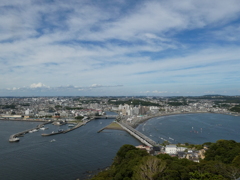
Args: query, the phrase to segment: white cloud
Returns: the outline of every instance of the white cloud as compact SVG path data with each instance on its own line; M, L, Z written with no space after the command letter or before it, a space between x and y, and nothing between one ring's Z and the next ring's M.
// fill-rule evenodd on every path
M152 93L160 94L164 93L168 93L168 91L162 91L154 90L156 91L152 91Z
M47 86L42 83L34 83L30 85L30 88L47 88L49 86Z
M141 1L130 7L127 1L113 5L90 3L86 1L59 1L55 3L38 3L30 1L18 2L19 1L0 2L2 9L0 16L0 84L2 89L26 86L34 82L44 82L62 91L67 90L66 84L72 84L76 85L67 89L79 89L79 91L104 87L121 87L114 84L124 84L124 91L136 92L138 87L143 92L149 91L153 93L157 89L163 89L170 93L173 86L197 87L203 85L208 86L212 85L221 86L225 83L237 84L239 80L239 46L235 44L226 45L217 43L212 40L220 39L224 41L235 42L239 39L239 24L232 25L231 22L238 19L240 10L240 1L235 0L223 1L216 0L210 1L205 0L201 1L185 0L180 3L172 0L168 1ZM192 37L184 34L192 30L201 31L201 37L208 38L196 43L191 39L186 43L186 39ZM48 86L41 83L36 83L29 87L41 89ZM12 9L3 9L8 5L13 5ZM147 90L145 86L152 87ZM209 38L209 34L214 35Z

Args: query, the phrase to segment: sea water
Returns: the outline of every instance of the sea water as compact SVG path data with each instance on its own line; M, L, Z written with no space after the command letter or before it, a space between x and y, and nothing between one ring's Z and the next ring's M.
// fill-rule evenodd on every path
M39 130L38 132L25 134L24 137L20 137L20 142L16 143L9 143L8 140L11 135L18 132L35 127L40 123L38 122L0 121L0 178L4 180L14 180L18 179L25 180L44 180L48 179L55 180L74 180L78 178L85 179L90 175L89 172L95 172L108 166L111 165L112 161L120 147L125 144L139 145L141 143L124 131L114 130L105 130L98 134L97 131L111 123L115 119L98 119L90 122L84 126L65 134L43 137L41 133L50 133L59 129L67 129L69 125L55 126L51 124L45 126L49 128L43 131ZM154 118L138 126L137 129L155 141L160 143L167 139L172 143L189 143L200 144L206 142L214 142L219 139L232 139L239 142L240 140L239 132L240 122L240 117L218 114L212 114L186 114L160 117Z
M165 116L153 118L143 123L136 128L138 130L149 137L155 141L159 143L163 143L165 141L175 144L180 143L203 144L205 142L215 142L220 139L233 140L240 142L240 116L235 116L219 114L209 113L205 113L201 114L184 114Z

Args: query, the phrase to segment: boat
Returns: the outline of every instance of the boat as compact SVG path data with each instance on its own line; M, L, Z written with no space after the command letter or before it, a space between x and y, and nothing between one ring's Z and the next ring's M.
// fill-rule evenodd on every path
M69 124L68 127L74 127L76 125L72 124Z
M12 138L8 140L10 141L8 142L19 142L21 140L18 138Z
M34 129L30 132L29 130L30 133L39 131L36 129Z
M49 142L53 142L57 140L53 139Z

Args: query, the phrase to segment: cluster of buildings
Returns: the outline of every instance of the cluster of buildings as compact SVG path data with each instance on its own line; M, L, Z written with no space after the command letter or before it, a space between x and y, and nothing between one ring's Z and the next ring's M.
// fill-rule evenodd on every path
M216 107L212 101L198 101L200 102L188 103L188 105L176 106L165 106L164 108L165 112L179 112L177 113L186 112L209 112L222 113L226 113L229 111L225 108Z
M152 147L141 145L135 147L144 150L145 150L150 154L154 155L163 154L167 154L173 157L178 157L179 159L183 159L185 158L192 161L197 162L201 161L199 160L205 158L205 155L204 155L207 149L208 149L207 146L204 146L204 148L200 150L193 149L189 149L185 147L178 146L175 144L169 144L171 145L161 146Z
M27 98L29 97L23 98L0 98L0 117L5 118L50 118L54 117L59 118L73 118L79 116L85 116L103 115L104 111L107 107L104 98L100 101L96 101L95 99L83 98L81 101L80 98L64 97L35 97Z
M229 110L227 108L221 107L215 105L213 100L201 99L188 99L184 101L180 98L174 101L170 98L136 97L119 97L112 101L112 97L10 97L12 98L2 97L0 100L0 117L11 117L15 118L24 117L29 118L55 117L72 118L77 116L81 116L102 115L106 111L114 111L125 117L132 118L139 116L149 116L175 113L208 112L225 113L229 113ZM135 105L123 103L119 105L115 103L119 101L124 102L130 102L135 99L142 101L156 104L155 106L151 106ZM178 105L174 105L177 101Z
M136 106L126 104L122 105L120 104L117 109L115 109L117 108L113 109L118 111L120 115L127 116L136 116L140 115L153 114L158 113L160 108L157 106L144 106L140 105Z

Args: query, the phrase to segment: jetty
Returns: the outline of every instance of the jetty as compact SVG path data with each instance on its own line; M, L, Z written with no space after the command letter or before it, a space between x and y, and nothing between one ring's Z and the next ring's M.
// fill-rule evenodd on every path
M9 141L10 142L16 142L20 141L20 138L17 138L21 136L21 137L25 135L24 134L30 133L28 132L30 131L37 130L43 127L44 127L44 125L54 122L52 121L48 121L43 123L38 125L37 127L22 131L23 132L19 132L10 136Z
M150 147L156 146L157 144L157 143L145 135L135 129L128 125L122 122L115 122L118 124L125 130L134 137L144 144Z
M87 120L83 122L79 122L77 125L70 129L56 132L54 132L47 134L42 134L42 136L50 136L60 134L64 133L62 134L64 134L76 129L80 127L85 125L86 124L92 120Z
M92 118L97 119L114 119L118 117L118 115L102 115L100 116L91 116Z

